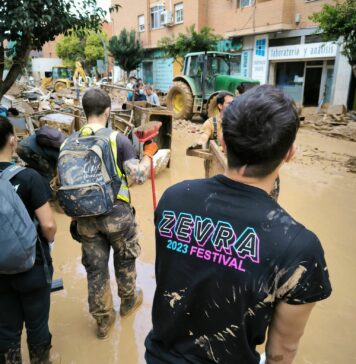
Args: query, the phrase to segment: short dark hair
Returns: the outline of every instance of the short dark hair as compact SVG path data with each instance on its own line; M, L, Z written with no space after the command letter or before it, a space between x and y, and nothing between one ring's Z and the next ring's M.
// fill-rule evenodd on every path
M237 91L238 91L240 95L244 93L245 91L245 86L242 84L241 84L237 87Z
M19 115L19 111L15 108L11 107L8 109L8 113L10 113L15 116L18 116Z
M86 116L88 118L92 116L99 116L103 114L108 107L111 107L111 100L109 95L103 90L99 88L95 87L86 91L83 96L82 101L83 108Z
M13 125L10 122L6 117L0 116L0 150L3 150L7 143L10 136L14 136L15 134Z
M223 137L226 144L227 150L228 167L233 169L242 167L246 165L245 177L262 177L266 176L276 169L283 159L295 140L299 125L299 119L294 101L280 90L278 88L268 85L264 85L252 89L237 97L224 112L222 125L223 131Z
M225 99L228 95L229 96L233 97L233 95L227 92L222 92L218 93L218 94L216 98L217 105L223 105L225 101Z

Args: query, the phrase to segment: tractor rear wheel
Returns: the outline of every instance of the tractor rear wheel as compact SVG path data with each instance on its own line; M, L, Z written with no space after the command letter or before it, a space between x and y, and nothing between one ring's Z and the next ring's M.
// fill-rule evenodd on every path
M192 118L193 110L193 96L189 86L185 83L181 81L176 81L173 85L169 90L167 96L167 106L173 113L173 117L176 119L182 119L189 120Z

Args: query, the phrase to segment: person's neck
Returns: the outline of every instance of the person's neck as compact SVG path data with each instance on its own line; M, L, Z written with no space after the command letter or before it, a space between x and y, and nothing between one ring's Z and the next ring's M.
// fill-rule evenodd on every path
M0 162L12 162L12 152L8 150L7 150L0 152Z
M276 179L278 176L278 170L275 171L269 175L265 177L261 178L245 177L239 170L231 169L227 169L224 175L230 179L241 183L261 189L270 194L273 188L274 183Z
M103 126L101 127L106 127L106 118L101 116L97 117L98 116L92 116L87 119L87 124L97 124Z

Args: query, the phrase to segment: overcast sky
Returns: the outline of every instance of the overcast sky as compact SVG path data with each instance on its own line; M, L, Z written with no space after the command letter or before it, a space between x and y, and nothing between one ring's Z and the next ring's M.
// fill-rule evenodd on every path
M98 5L102 8L108 12L109 10L110 5L111 7L111 0L97 0ZM110 16L108 13L107 18L107 20L110 21Z

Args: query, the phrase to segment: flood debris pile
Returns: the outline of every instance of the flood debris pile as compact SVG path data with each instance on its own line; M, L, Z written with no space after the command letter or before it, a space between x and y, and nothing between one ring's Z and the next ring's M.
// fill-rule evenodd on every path
M301 127L315 130L325 135L345 140L356 141L356 111L345 112L344 108L329 108L327 113L322 113L312 114L302 117L301 118ZM338 113L329 113L335 111Z
M183 130L191 134L201 134L201 125L203 124L194 123L188 120L178 119L180 120L174 120L173 123L173 128L176 130Z

